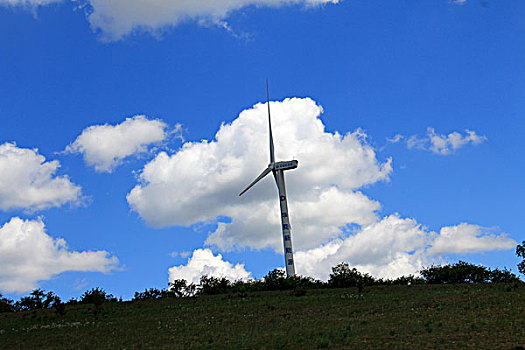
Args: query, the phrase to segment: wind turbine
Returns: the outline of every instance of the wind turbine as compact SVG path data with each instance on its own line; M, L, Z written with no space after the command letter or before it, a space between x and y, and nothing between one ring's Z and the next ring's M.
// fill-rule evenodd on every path
M267 168L247 187L238 195L241 196L259 181L271 172L272 172L276 182L279 196L281 215L283 240L286 271L287 277L295 276L295 271L292 247L291 234L291 228L289 220L286 192L285 186L284 171L297 168L298 164L298 160L275 162L273 138L272 134L269 97L268 78L267 80L267 102L268 108L269 138L270 162Z

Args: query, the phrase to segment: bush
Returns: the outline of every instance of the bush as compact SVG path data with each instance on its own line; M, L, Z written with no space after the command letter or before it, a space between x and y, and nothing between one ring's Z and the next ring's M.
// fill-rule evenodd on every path
M489 273L489 278L490 282L495 283L507 283L518 282L520 281L518 277L510 271L505 268L504 269L503 271L498 269L491 270Z
M518 270L521 274L525 275L525 241L523 241L521 245L519 244L517 245L516 250L516 254L517 256L522 258L523 260L517 265L518 269Z
M385 285L409 285L424 284L427 282L421 277L420 277L412 275L407 275L409 276L401 276L397 278L392 280L388 279L384 280L378 280L377 279L376 284Z
M13 300L6 298L5 299L1 293L0 294L0 313L17 311L16 310L14 303L13 305Z
M268 273L263 279L263 283L262 285L264 290L280 290L284 289L285 285L286 276L285 271L279 269L275 269L273 270L268 272Z
M135 291L133 300L142 300L157 299L163 297L165 293L165 291L154 288L149 288L151 289L145 289L144 292L136 292Z
M113 302L118 300L111 294L106 293L103 289L97 287L90 290L84 292L80 298L79 303L84 304L89 304L100 305L105 302Z
M246 281L240 280L236 280L238 281L231 282L231 288L233 293L237 293L239 297L246 297L248 292L261 291L265 290L264 286L264 282L261 280L257 280L251 279Z
M203 295L222 294L227 293L231 288L231 282L224 277L219 278L217 277L209 277L206 275L201 276L198 293ZM181 280L185 282L185 280Z
M496 269L492 275L490 270L485 267L468 263L460 260L460 261L453 265L437 266L431 266L419 271L427 283L436 284L459 283L480 283L491 282L491 278L502 279L506 278L507 274Z
M362 274L355 268L350 269L348 263L341 263L333 267L328 281L328 285L334 288L357 287L361 290L365 286L376 284L376 280L372 276L368 274Z
M56 296L52 306L57 314L61 315L65 315L66 313L65 304L60 299L58 296Z
M19 301L15 303L15 309L20 310L29 310L44 309L52 307L56 304L61 302L60 298L50 291L50 292L45 293L45 291L41 289L36 289L31 292L29 296L23 297Z
M320 287L324 285L324 283L318 280L308 277L296 275L291 277L286 277L285 271L278 269L274 269L267 274L260 283L260 290L287 290L299 288L316 288ZM251 284L256 284L256 282Z

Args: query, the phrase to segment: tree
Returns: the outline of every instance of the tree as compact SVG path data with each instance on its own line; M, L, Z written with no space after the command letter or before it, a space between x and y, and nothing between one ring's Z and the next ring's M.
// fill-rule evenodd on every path
M500 270L496 268L497 269L491 270L490 269L489 278L491 283L504 283L519 282L519 278L514 274L510 271L508 269L504 268L504 270Z
M176 297L185 297L186 295L186 290L188 286L186 280L182 279L176 279L172 282L169 282L169 292L175 296Z
M6 312L10 312L15 311L15 307L13 304L13 300L6 298L5 299L1 293L0 294L0 313Z
M205 275L201 277L199 285L200 289L199 288L199 293L205 295L218 294L222 294L227 293L231 286L231 282L224 277L214 277Z
M86 304L91 304L100 305L104 302L112 301L116 301L117 299L111 294L106 293L106 291L102 289L97 287L83 293L80 299L79 303Z
M164 294L166 294L164 290L160 290L156 288L148 288L150 289L145 289L144 292L135 292L133 300L141 300L158 299L164 297Z
M268 273L264 278L264 289L269 290L278 290L283 289L285 283L286 277L285 271L279 269L275 269L273 270L268 272Z
M328 284L332 287L338 288L351 287L357 287L362 291L363 286L375 284L374 278L368 274L362 274L355 268L350 269L348 263L341 263L332 268L332 272L329 277Z
M45 293L45 291L41 289L36 289L31 292L29 296L22 297L16 304L16 308L20 310L28 310L45 309L53 306L57 303L60 303L60 298L50 291L50 292Z
M516 254L517 256L522 258L523 260L517 265L519 272L525 275L525 241L523 241L521 245L519 244L517 245L516 250Z

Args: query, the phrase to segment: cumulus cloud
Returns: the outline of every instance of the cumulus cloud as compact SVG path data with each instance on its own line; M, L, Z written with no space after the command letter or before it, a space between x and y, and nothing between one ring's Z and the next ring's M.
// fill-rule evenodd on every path
M329 3L337 4L340 0L196 0L86 0L82 3L87 9L87 17L91 27L95 31L100 32L104 41L116 41L133 32L144 32L157 35L162 31L186 21L196 21L200 23L213 23L230 30L229 25L225 21L231 13L237 10L251 6L256 7L277 7L291 5L318 6ZM0 0L0 5L23 6L36 7L62 1L60 0Z
M241 279L245 280L249 278L251 274L244 269L244 265L240 264L234 265L227 261L224 261L221 254L214 255L210 249L196 249L193 253L191 257L186 265L175 266L169 269L169 281L172 281L176 279L183 279L189 282L197 283L200 281L200 277L204 275L216 277L223 277L233 281Z
M456 226L443 227L440 231L440 233L434 241L429 252L434 255L452 253L468 253L492 250L498 250L511 249L515 247L516 242L505 234L496 235L492 230L476 225L462 223Z
M411 218L401 218L396 213L377 222L363 227L354 234L342 239L336 239L320 247L305 251L298 251L295 258L298 273L323 279L327 279L332 267L341 262L345 261L360 271L369 273L377 277L392 278L416 273L424 267L442 260L442 256L448 254L470 253L494 250L512 249L517 243L505 234L492 234L480 226L463 223L456 226L442 227L439 233L430 231Z
M138 115L127 119L118 125L111 125L107 124L90 126L83 130L74 142L66 148L66 152L75 153L81 153L85 161L89 166L93 166L97 172L112 172L127 157L148 151L148 145L157 144L168 137L167 125L159 119L149 119L143 115ZM177 125L176 130L180 130L180 125Z
M483 227L464 223L454 226L447 226L440 229L439 233L429 230L413 219L401 217L397 214L393 214L371 224L363 226L347 236L334 239L327 243L311 249L295 252L296 270L298 274L325 280L329 278L332 267L342 262L346 262L360 271L382 278L394 278L405 275L416 274L423 268L436 263L441 263L447 254L472 253L495 250L505 250L515 248L516 242L505 234L495 234ZM244 270L244 265L236 265L223 261L220 253L216 256L208 249L196 249L187 264L174 267L169 270L170 281L178 278L197 283L202 275L225 277L232 280L249 278L250 273Z
M457 131L452 132L447 135L441 134L437 134L432 127L427 128L427 133L426 137L421 137L414 135L407 139L407 147L411 149L415 148L424 150L428 150L436 154L443 155L447 155L468 144L477 145L487 140L486 136L478 135L473 131L467 129L463 135ZM395 138L397 143L400 139L397 134Z
M0 5L17 6L21 6L34 7L48 5L54 3L62 2L64 0L0 0Z
M202 222L215 222L221 217L231 217L231 222L217 222L217 228L209 236L206 243L222 250L240 249L245 247L256 249L270 247L278 251L282 249L277 191L270 175L240 198L237 194L264 169L269 161L267 119L267 113L265 104L257 104L252 108L245 110L232 122L221 126L213 141L186 142L179 151L172 155L162 152L145 166L140 176L140 183L127 196L128 203L150 226L159 227L180 225L187 226ZM380 207L379 203L368 198L356 189L383 180L387 180L391 171L390 160L379 162L372 147L367 143L365 134L360 130L343 135L326 131L320 117L323 109L309 98L292 98L271 103L276 155L277 160L299 159L299 168L286 173L291 219L296 235L293 242L297 248L304 249L315 247L341 234L352 224L365 225L376 221L376 212Z
M20 293L30 291L38 286L38 281L47 280L58 274L67 271L90 271L107 273L117 268L119 260L105 251L86 251L80 252L68 250L66 243L63 239L54 239L47 234L44 223L39 220L23 220L15 216L0 228L0 289L4 292L15 292Z
M46 161L45 157L39 154L37 149L18 148L15 143L5 143L0 145L0 209L4 210L15 209L25 209L31 211L60 206L69 202L79 202L81 195L81 187L72 183L67 176L55 176L60 165L58 161Z
M362 193L362 188L380 181L388 180L391 170L391 160L379 161L372 146L368 143L366 134L360 130L343 134L326 131L321 118L322 108L309 98L292 98L271 103L276 155L277 160L299 159L299 168L286 173L290 212L298 273L327 280L331 267L345 260L360 270L377 276L390 278L417 273L422 267L442 261L445 255L513 248L515 242L504 234L495 234L480 226L466 224L444 227L438 232L430 231L412 218L403 218L396 214L378 218L380 204ZM237 194L258 175L269 161L267 113L265 104L258 104L242 112L230 123L222 125L212 141L186 142L174 155L163 152L144 166L139 178L140 183L127 195L128 204L150 225L160 227L179 225L188 226L200 223L215 224L204 243L219 250L272 248L278 253L283 253L277 192L272 176L263 180L241 197ZM187 277L196 282L203 273L204 262L196 266L191 259L187 266L179 265L175 271L189 271ZM198 250L204 255L209 259L213 256L210 250Z
M93 10L87 17L94 30L101 31L104 39L112 41L117 40L134 31L141 31L156 34L161 30L171 26L175 26L183 21L192 20L224 24L225 20L231 12L250 6L279 6L296 4L319 5L326 3L336 3L340 0L202 0L198 1L164 0L88 0Z

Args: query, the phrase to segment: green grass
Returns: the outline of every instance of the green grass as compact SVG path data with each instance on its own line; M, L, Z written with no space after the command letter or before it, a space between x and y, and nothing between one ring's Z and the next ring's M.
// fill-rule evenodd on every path
M337 348L360 349L372 348L383 349L440 349L518 349L525 344L525 285L428 285L368 287L360 294L356 288L309 290L301 297L289 291L248 293L247 296L227 295L202 296L194 299L168 299L104 304L95 318L92 305L68 305L64 316L58 315L52 310L43 310L0 314L0 348L58 348L92 349L97 348L117 349L164 348L272 349Z

